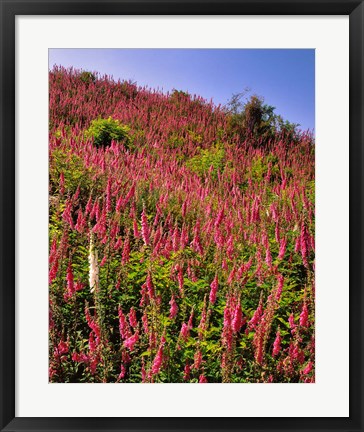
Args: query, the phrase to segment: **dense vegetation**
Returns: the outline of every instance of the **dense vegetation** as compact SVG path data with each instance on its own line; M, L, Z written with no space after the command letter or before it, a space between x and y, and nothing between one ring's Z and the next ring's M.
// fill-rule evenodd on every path
M50 382L314 382L314 216L314 143L312 137L274 115L274 110L254 96L238 109L213 105L199 97L176 91L166 94L139 87L130 82L116 82L105 76L56 67L50 73L49 190L49 293L50 311L49 332Z

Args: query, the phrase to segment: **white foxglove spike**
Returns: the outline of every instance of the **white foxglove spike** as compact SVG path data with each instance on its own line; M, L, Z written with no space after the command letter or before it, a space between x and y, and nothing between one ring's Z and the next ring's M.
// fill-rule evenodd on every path
M90 237L90 241L89 258L88 256L89 264L89 280L90 292L92 293L96 290L98 289L99 281L99 275L98 256L98 252L94 245L93 238L93 233L91 233Z

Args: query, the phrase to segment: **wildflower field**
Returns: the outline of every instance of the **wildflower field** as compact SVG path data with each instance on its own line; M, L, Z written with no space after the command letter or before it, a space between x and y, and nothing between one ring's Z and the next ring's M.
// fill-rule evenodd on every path
M314 140L310 134L282 127L266 128L262 119L254 120L251 111L237 114L198 97L177 91L166 94L92 73L54 67L49 75L49 382L188 383L232 382L237 383L314 383L315 342L314 331L315 282L314 274L315 194L314 182L315 168Z

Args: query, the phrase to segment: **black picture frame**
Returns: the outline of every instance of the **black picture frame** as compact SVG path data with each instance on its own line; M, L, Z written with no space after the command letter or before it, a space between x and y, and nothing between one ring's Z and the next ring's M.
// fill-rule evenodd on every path
M363 206L363 173L364 63L364 1L352 0L198 0L126 0L87 1L81 0L0 0L1 38L0 59L1 69L0 162L1 166L0 177L0 322L1 347L0 362L0 430L5 431L142 431L193 431L208 430L221 431L230 430L253 431L287 430L294 431L363 431L363 382L363 335L364 313L362 288L363 262L363 230L362 226ZM254 418L250 417L222 418L93 418L20 418L15 416L15 252L15 210L15 58L15 15L124 15L152 15L349 15L350 30L350 137L350 191L349 195L350 227L350 369L350 413L348 418ZM333 346L333 361L336 353Z

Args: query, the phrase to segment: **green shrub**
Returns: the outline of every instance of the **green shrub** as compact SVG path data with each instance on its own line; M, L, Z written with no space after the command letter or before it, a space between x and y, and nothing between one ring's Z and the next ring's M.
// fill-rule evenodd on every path
M203 138L201 134L198 134L192 130L188 130L188 133L191 140L196 144L201 144L203 140Z
M184 138L176 132L173 132L169 137L167 143L167 147L173 149L180 148L184 146L185 142Z
M57 149L52 152L50 160L49 168L50 184L54 190L58 190L60 173L63 173L65 190L71 194L75 194L78 185L87 197L91 188L96 188L97 184L93 179L95 173L93 167L86 168L84 160L75 154L72 154L69 149Z
M212 173L212 177L215 178L217 177L217 172L222 172L224 167L224 163L225 153L224 149L221 145L217 145L209 149L200 150L200 153L192 158L186 162L187 167L201 177L203 177L207 175L211 165L214 169Z
M94 139L94 144L98 147L105 147L110 145L112 140L122 142L127 146L130 144L129 127L121 124L118 120L113 119L110 117L107 119L96 119L91 122L90 126L86 132L86 136Z
M79 77L81 81L82 81L87 84L88 84L92 83L96 81L96 76L92 73L88 71L85 71L81 72Z

